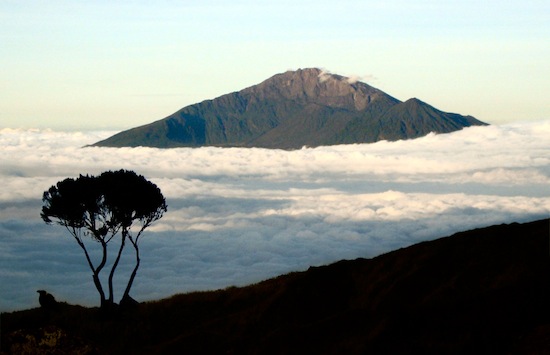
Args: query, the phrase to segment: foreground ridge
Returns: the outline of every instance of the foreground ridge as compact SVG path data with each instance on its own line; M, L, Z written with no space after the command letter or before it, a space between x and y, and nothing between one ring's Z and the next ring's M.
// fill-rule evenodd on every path
M168 299L142 304L136 309L105 316L97 310L60 303L56 312L38 308L25 311L2 314L2 353L43 352L55 348L57 352L102 353L333 353L439 354L444 353L543 353L550 344L550 292L549 219L529 223L501 225L478 229L401 249L372 259L349 260L286 275L246 287L178 295Z

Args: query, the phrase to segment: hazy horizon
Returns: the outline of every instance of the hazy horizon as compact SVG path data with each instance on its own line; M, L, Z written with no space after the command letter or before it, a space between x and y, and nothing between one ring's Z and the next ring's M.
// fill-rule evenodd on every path
M99 300L81 250L63 227L46 225L40 218L42 192L63 178L124 168L133 170L157 184L167 198L168 211L162 219L147 231L143 238L141 267L134 284L132 296L140 301L164 298L176 293L245 285L282 274L345 259L373 256L418 242L446 236L459 231L495 224L530 221L550 217L550 121L533 122L468 128L451 134L431 135L413 140L322 147L289 151L249 148L178 148L174 149L81 147L107 137L114 132L63 132L45 129L0 129L0 175L3 185L0 191L0 312L38 306L36 289L46 289L60 300L95 307ZM125 255L114 284L124 284L132 263L132 255Z

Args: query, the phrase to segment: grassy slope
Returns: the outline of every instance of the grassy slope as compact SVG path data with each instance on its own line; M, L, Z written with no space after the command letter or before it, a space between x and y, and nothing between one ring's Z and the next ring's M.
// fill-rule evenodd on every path
M70 353L93 351L104 353L362 353L526 353L548 349L550 345L550 287L549 220L523 224L500 225L457 234L453 236L419 244L374 258L340 262L298 273L289 274L254 285L211 292L177 295L168 299L142 304L136 309L104 318L97 310L63 304L57 312L34 309L2 315L2 351L21 351L22 345L43 351L50 349L48 343Z

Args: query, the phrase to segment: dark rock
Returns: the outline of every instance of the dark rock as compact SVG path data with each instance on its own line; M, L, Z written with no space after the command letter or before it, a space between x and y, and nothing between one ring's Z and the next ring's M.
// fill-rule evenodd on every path
M36 291L40 294L39 297L39 302L42 308L47 309L53 309L57 308L58 304L58 302L57 302L52 294L50 294L44 290L38 290Z
M120 302L120 308L124 310L133 309L137 308L139 304L139 302L134 299L130 296L129 295L124 297L123 297Z

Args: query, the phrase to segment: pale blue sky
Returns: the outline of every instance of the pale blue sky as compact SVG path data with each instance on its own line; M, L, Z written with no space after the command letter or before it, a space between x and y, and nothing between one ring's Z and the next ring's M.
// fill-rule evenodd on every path
M160 119L187 105L248 87L286 70L308 67L321 67L342 75L363 77L366 82L401 100L416 97L442 110L472 115L488 123L527 121L550 118L550 4L548 0L497 1L353 1L248 1L19 1L1 0L0 6L0 127L48 127L58 129L125 129Z

